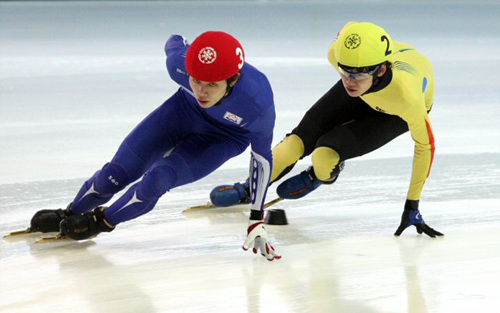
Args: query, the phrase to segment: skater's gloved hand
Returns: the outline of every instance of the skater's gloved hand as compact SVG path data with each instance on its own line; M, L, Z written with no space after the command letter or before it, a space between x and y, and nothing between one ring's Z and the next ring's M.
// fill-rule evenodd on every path
M406 200L404 211L402 215L401 222L398 228L394 234L396 236L400 236L403 231L408 227L412 225L416 227L418 233L420 234L424 233L433 238L437 236L444 236L441 232L435 230L429 226L424 222L423 218L418 209L419 200Z
M273 246L268 242L268 235L261 217L262 217L262 213L260 211L256 211L252 210L251 215L249 221L247 232L247 237L243 245L243 250L247 251L251 246L253 251L256 255L260 249L261 256L265 256L268 261L272 261L275 259L279 259L282 257L275 250Z

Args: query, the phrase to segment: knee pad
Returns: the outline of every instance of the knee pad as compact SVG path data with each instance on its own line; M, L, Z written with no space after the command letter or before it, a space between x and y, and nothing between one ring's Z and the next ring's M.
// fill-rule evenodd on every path
M338 175L339 171L335 171L336 168L340 161L340 157L338 153L334 150L328 147L318 147L313 151L312 156L312 161L315 175L320 181L327 182L333 180Z
M107 195L114 194L120 191L126 187L130 182L129 176L123 168L119 164L115 163L107 163L100 171L96 177L94 185L95 191L102 195Z
M177 173L173 168L169 166L164 165L162 166L158 166L147 172L143 178L138 184L137 190L139 195L139 198L147 200L158 198L167 192L174 186L177 179Z
M283 139L272 151L273 159L273 169L271 179L272 182L276 180L288 168L296 163L304 154L304 145L302 140L298 135L292 134Z

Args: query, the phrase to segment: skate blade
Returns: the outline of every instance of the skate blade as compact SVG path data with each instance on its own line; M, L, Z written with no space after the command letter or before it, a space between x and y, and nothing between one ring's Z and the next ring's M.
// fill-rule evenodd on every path
M250 204L237 204L232 206L224 207L215 206L215 205L209 202L205 203L207 204L188 207L181 212L184 213L195 212L199 211L215 209L221 209L236 208L234 207L241 208L246 208L250 206ZM264 206L265 209L272 206L281 201L285 199L279 197L266 203Z
M206 212L210 211L211 212L237 212L242 210L243 209L249 209L251 206L251 204L237 204L230 206L224 207L216 206L210 203L206 203L208 204L190 207L189 207L182 211L181 213L201 213L206 211Z
M193 206L185 208L182 212L183 213L187 212L191 212L205 210L209 209L220 208L209 202L205 203L207 204L201 205Z
M264 209L266 209L282 201L283 200L285 199L283 198L279 197L275 199L268 202L264 205Z
M18 231L14 231L9 233L4 234L3 237L4 238L15 236L23 235L32 233L31 228L26 228L28 229Z
M54 242L55 241L69 240L70 238L59 233L54 236L47 236L38 238L35 242L38 243Z

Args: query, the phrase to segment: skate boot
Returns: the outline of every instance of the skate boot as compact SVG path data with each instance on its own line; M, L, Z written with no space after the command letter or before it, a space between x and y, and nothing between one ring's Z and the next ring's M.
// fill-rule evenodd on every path
M31 232L40 232L44 233L51 232L59 232L60 228L59 225L62 220L68 216L73 215L71 208L72 203L70 203L65 210L60 209L54 210L41 210L35 213L31 220L30 224L30 228Z
M116 228L106 220L104 213L107 207L98 207L92 211L77 215L70 215L64 218L59 225L60 231L60 235L63 237L68 237L75 240L82 240L92 238L103 232L110 232Z
M226 207L239 204L246 204L251 202L250 192L249 187L249 181L247 180L243 183L236 183L233 185L223 185L215 187L210 194L210 198L213 205L220 207Z
M281 198L286 199L297 199L301 198L305 196L316 189L323 184L333 184L337 179L344 166L343 160L334 170L331 178L327 181L322 181L318 180L315 174L312 165L306 170L294 176L289 178L281 183L277 188L277 193Z
M297 199L301 198L305 196L320 186L323 183L317 179L311 166L308 169L296 175L289 178L281 183L277 188L277 193L281 198L286 199Z

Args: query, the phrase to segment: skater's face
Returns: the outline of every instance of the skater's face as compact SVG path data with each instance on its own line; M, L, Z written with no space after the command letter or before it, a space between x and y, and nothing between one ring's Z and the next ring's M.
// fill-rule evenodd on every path
M376 71L370 72L359 72L355 69L351 71L345 71L340 66L341 77L343 85L349 96L354 97L358 97L364 94L370 89L373 84L373 75ZM379 78L384 75L386 71L386 65L382 64L378 73Z
M226 94L228 89L228 85L226 80L219 81L215 82L207 82L198 80L190 76L189 81L190 86L194 93L196 99L198 103L201 107L206 109L211 107L218 103ZM237 82L235 81L230 85L232 86Z

